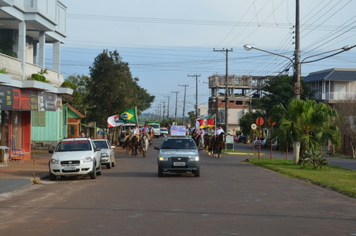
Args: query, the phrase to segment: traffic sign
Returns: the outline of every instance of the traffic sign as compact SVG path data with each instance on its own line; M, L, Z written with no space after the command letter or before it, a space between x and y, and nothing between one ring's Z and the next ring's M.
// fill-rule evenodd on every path
M262 117L258 117L256 120L256 123L258 126L262 126L264 123L264 119Z
M256 124L252 124L251 127L254 131L257 127L257 125Z

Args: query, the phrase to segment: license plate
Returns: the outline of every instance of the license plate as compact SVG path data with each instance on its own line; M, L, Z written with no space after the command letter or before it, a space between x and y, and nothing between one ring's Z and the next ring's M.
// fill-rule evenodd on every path
M177 166L185 166L185 162L174 162L174 164L172 165Z
M76 170L76 167L74 166L64 166L64 170L68 171L71 170Z

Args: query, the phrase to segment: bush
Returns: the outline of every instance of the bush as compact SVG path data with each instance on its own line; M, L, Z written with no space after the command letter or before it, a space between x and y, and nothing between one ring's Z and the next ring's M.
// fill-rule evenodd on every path
M35 80L37 81L49 83L49 81L47 81L45 76L38 74L32 74L30 80Z
M6 68L2 68L0 71L0 73L5 74L7 74Z
M309 150L311 151L306 150L301 156L301 157L298 164L299 164L302 166L307 165L305 164L311 165L311 164L313 165L315 169L319 167L321 170L324 166L325 167L329 166L329 163L325 157L325 156L322 155L320 151L315 151Z

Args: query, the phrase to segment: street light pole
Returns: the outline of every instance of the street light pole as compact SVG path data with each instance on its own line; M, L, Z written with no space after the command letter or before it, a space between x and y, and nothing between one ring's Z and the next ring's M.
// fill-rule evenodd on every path
M195 77L196 79L196 120L198 117L198 77L202 76L200 74L198 75L199 74L189 75L189 74L186 76L191 77Z
M228 52L233 50L231 47L230 51L229 49L215 50L215 48L212 50L215 52L226 52L226 70L225 87L225 131L227 135L228 133Z

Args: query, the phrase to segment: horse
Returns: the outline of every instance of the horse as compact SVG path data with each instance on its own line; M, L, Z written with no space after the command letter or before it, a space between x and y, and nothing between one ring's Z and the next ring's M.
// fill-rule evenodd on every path
M149 144L149 134L146 134L144 133L141 138L140 140L142 151L143 149L143 157L146 158L147 154L147 152Z
M130 153L130 151L132 147L131 139L132 141L133 134L130 134L126 136L123 143L123 149L127 148L126 149L126 154L129 155Z
M217 158L221 158L221 151L223 147L224 149L225 145L225 133L221 133L220 135L215 136L215 139L213 147L213 152L215 157Z
M205 134L204 139L204 149L208 149L207 150L208 155L212 155L213 149L212 151L213 144L213 140L216 138L214 137L216 136L212 135Z
M143 150L140 144L140 136L138 135L134 135L132 138L130 144L131 142L131 157L135 156L138 154L138 150L141 154L143 151Z

